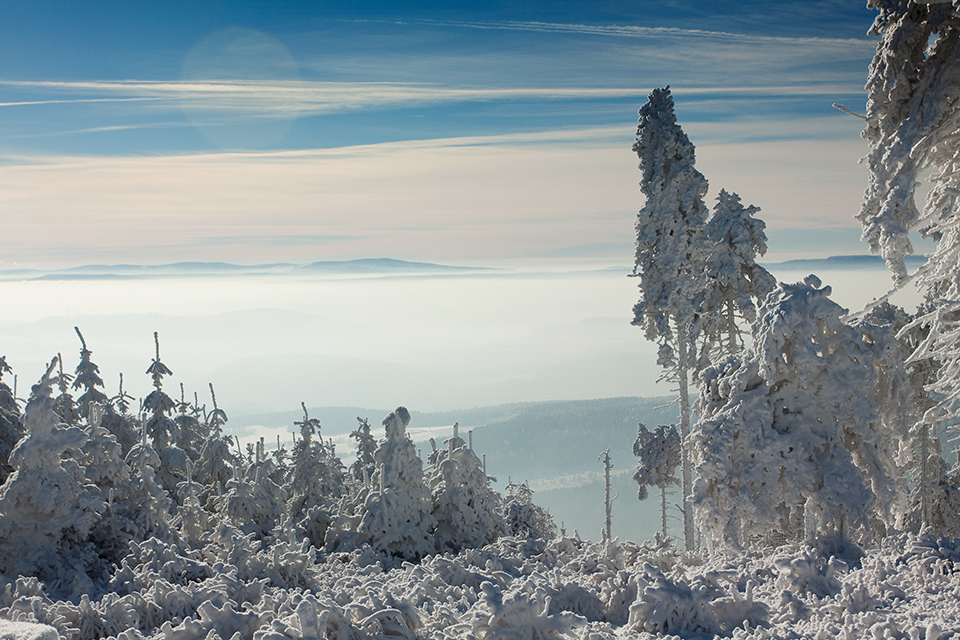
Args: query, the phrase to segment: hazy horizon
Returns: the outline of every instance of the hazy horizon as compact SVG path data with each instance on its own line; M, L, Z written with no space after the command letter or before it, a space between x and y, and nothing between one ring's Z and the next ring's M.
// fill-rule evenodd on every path
M159 331L162 359L175 373L167 382L172 396L182 381L189 396L197 390L203 403L209 382L214 383L221 406L239 415L296 409L302 400L312 406L406 406L429 411L465 408L519 401L670 395L669 385L657 382L656 350L630 322L637 282L614 269L560 273L511 271L434 275L327 277L322 275L0 281L0 296L13 303L0 308L0 342L25 394L53 355L63 353L66 370L75 367L80 343L72 329L79 326L100 368L108 393L115 394L121 371L126 391L143 398L150 390L150 377L142 374L154 356L153 331ZM854 312L889 289L889 275L881 268L846 272L824 271L819 274L837 302ZM808 274L802 271L773 272L784 281L798 281ZM896 299L907 305L916 304L916 293L905 290Z

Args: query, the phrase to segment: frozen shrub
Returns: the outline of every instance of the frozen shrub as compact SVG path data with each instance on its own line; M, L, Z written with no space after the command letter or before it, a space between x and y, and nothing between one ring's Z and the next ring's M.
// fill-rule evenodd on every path
M552 518L547 510L533 503L532 497L533 493L528 483L510 483L506 488L507 494L503 501L503 517L507 534L523 538L542 538L549 539L556 535L556 527Z
M489 479L483 469L483 463L457 434L457 425L454 425L454 437L449 440L447 449L439 451L434 457L435 470L430 480L433 506L432 513L438 524L434 535L438 552L455 551L470 547L479 547L494 541L504 530L499 495L490 488Z

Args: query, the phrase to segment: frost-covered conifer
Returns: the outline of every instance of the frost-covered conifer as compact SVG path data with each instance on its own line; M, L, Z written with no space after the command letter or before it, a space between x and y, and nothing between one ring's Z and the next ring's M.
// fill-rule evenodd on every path
M323 545L327 530L333 518L336 504L343 492L344 474L342 462L336 457L333 444L324 442L320 432L320 421L310 417L303 402L304 419L295 423L300 428L301 436L293 449L287 484L284 488L288 496L288 513L304 529L314 545L318 547Z
M512 536L524 538L551 539L556 535L556 527L552 517L548 511L533 502L533 491L527 482L519 483L510 482L505 489L507 494L503 500L503 516L507 534Z
M154 332L156 355L146 373L152 376L154 390L144 399L143 410L150 414L145 421L144 427L152 443L152 447L160 459L160 465L157 471L157 478L168 493L176 499L176 486L186 478L187 453L176 445L180 435L176 422L168 415L176 409L176 402L162 390L163 376L172 375L172 371L161 361L160 357L158 333Z
M939 239L945 230L944 225L955 226L957 216L958 152L960 145L956 132L960 126L960 8L951 3L927 3L898 0L872 0L868 3L880 11L870 32L880 38L869 72L866 88L868 92L866 123L863 136L871 146L867 161L870 172L869 182L858 218L864 229L863 236L873 251L883 255L897 282L903 281L907 275L904 258L913 251L908 232L919 228L923 234ZM916 205L915 196L921 176L932 169L933 188L921 212ZM930 261L956 265L939 248Z
M276 472L275 463L265 455L263 439L256 444L254 461L246 470L244 475L236 477L228 482L226 493L215 500L217 510L245 534L253 534L262 539L270 535L283 517L287 493L270 477Z
M660 344L658 364L665 368L666 377L678 383L681 437L686 438L690 429L689 372L698 368L695 344L701 327L700 318L705 298L705 273L707 258L704 226L707 218L707 208L703 200L708 188L707 180L695 167L695 149L677 122L669 88L654 90L640 110L637 137L633 149L639 155L642 174L640 187L647 200L636 218L636 255L634 273L639 279L640 299L634 307L634 325L643 327L647 339ZM690 504L692 477L689 456L684 448L682 467L682 485L685 543L688 550L693 549L695 536L692 508Z
M698 473L696 492L701 522L711 548L737 548L749 542L834 536L864 537L870 529L881 534L902 515L904 486L894 458L905 433L887 377L899 375L886 360L892 335L874 327L852 327L840 321L846 311L828 298L830 291L813 275L801 283L779 286L769 296L753 329L753 346L741 356L732 356L701 373L700 420L692 433Z
M122 515L126 517L125 526L133 539L143 540L151 535L167 533L169 525L169 518L173 503L169 493L158 483L157 472L161 464L160 457L148 442L145 429L142 429L140 442L132 447L125 459L131 470L131 481L128 494L124 498L122 504Z
M216 518L204 508L200 501L201 486L192 480L193 474L192 462L188 462L188 479L178 485L177 489L182 501L172 522L176 527L182 537L187 543L196 548L202 547L209 532L213 531L218 525Z
M667 487L679 485L679 480L674 476L681 461L681 441L676 425L660 425L652 433L641 422L638 427L638 434L633 447L634 455L638 457L637 468L633 478L639 485L638 494L639 500L645 500L648 496L647 486L657 486L661 492L661 516L662 534L667 537Z
M405 407L399 407L383 420L386 436L380 443L375 454L376 471L370 481L357 497L358 503L344 506L352 513L346 513L341 509L326 537L327 546L332 550L341 547L354 548L368 543L374 550L409 560L419 559L436 551L432 536L437 524L431 513L432 505L430 490L424 481L422 463L406 431L411 416Z
M121 372L118 395L109 399L102 422L102 426L112 433L120 444L125 458L128 453L139 441L142 427L137 418L129 413L129 401L134 399L123 390L123 376Z
M107 404L108 400L107 396L97 388L105 386L99 374L99 366L91 361L92 351L88 349L84 339L78 327L74 328L81 342L80 361L75 370L72 389L84 391L77 400L77 409L81 417L89 417L89 403Z
M192 460L198 459L200 452L206 441L212 423L208 419L205 423L200 421L201 408L197 406L196 393L194 397L194 403L190 403L185 400L185 394L182 382L180 386L181 393L180 400L177 406L177 414L174 419L179 433L177 446L186 452ZM218 411L214 395L214 413ZM222 421L226 422L225 413L222 413ZM213 395L213 389L211 384L211 395Z
M23 434L20 410L19 406L10 387L2 379L3 375L12 371L11 367L7 364L5 355L0 360L0 485L4 481L12 470L8 462L10 453Z
M433 505L432 514L437 522L434 537L438 552L457 551L466 548L479 548L496 540L505 530L502 518L499 495L489 486L489 479L484 471L482 462L459 436L455 423L453 437L447 441L447 447L436 452L432 461L434 470L429 482Z
M776 279L765 269L756 263L756 259L766 253L765 223L755 217L760 208L754 206L744 207L738 195L721 189L711 216L706 225L706 236L708 244L708 259L705 274L708 281L704 306L705 313L703 334L705 353L722 354L737 353L742 347L738 317L749 323L756 321L756 307L776 285Z
M871 32L880 38L867 82L868 98L864 137L869 143L869 182L858 218L871 249L884 257L897 285L907 281L905 255L914 252L908 235L913 230L935 241L935 249L913 279L925 299L917 318L904 332L920 337L908 362L915 371L924 369L932 373L924 382L933 402L923 407L920 430L925 434L924 469L930 462L931 450L938 447L935 436L941 425L954 419L960 406L960 275L960 167L960 17L960 7L950 2L929 3L876 0L870 3L879 11ZM931 494L933 475L921 475L923 510L929 515ZM931 188L921 209L916 204L916 190L925 176Z
M172 371L161 361L160 357L158 333L154 332L156 355L146 372L152 378L154 389L144 400L143 410L151 413L145 423L146 431L151 440L152 447L158 451L165 449L171 446L178 436L177 424L167 415L176 409L176 402L162 390L163 376L172 375Z
M130 470L122 455L122 448L113 435L101 425L106 411L103 405L96 403L88 404L87 438L78 455L78 460L84 468L87 479L101 489L106 500L111 500L113 494L125 487L130 477Z
M6 575L38 575L45 580L60 579L73 580L63 571L77 560L68 556L72 545L83 544L105 505L99 490L88 482L73 456L79 454L88 437L81 429L61 424L52 396L52 374L58 362L54 359L39 382L34 386L24 413L25 435L10 454L10 462L14 470L0 489L0 571ZM80 572L83 567L73 567Z
M221 495L235 474L235 470L241 462L232 451L232 437L223 433L222 427L227 421L226 413L218 407L211 383L210 388L214 409L206 418L206 426L203 430L208 434L200 451L195 473L196 480L203 485L202 498L205 502L214 496Z
M368 419L357 417L358 425L357 429L349 435L356 440L357 448L357 458L351 466L351 472L356 481L363 482L365 477L369 478L375 472L375 453L377 446L376 438L371 433Z
M118 563L127 550L127 546L137 532L128 522L127 505L131 487L131 470L124 459L122 447L113 434L102 426L107 416L106 406L92 401L88 405L87 428L87 439L76 456L84 470L87 480L98 487L107 505L90 536L97 546L100 556L112 563Z
M60 393L56 398L54 402L55 411L63 423L72 426L77 426L82 418L74 399L70 393L69 389L73 377L63 371L62 357L58 352L57 356L58 366L58 374L53 378L53 382L58 388Z

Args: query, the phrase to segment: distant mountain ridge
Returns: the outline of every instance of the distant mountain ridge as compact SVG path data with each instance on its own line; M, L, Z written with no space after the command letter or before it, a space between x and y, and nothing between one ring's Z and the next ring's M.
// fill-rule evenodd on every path
M814 270L818 269L829 270L847 270L880 269L885 268L885 262L882 257L875 255L845 255L814 259L798 259L775 263L761 263L766 269ZM918 267L925 263L927 259L925 256L909 255L906 258L906 266L911 269Z
M390 258L367 258L341 261L320 261L302 264L290 263L273 263L250 265L240 265L222 262L181 262L157 265L118 264L114 265L93 264L54 270L28 269L0 270L0 279L61 280L107 279L122 278L231 276L240 275L301 275L320 274L343 275L403 275L486 272L495 270L490 268L457 266L408 261Z

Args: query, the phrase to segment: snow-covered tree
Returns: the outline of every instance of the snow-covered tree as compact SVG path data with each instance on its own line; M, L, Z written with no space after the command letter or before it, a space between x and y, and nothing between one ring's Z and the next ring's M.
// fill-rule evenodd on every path
M359 494L357 503L350 507L351 514L342 509L326 538L328 548L355 547L368 544L375 550L409 560L419 559L435 551L432 535L437 524L431 513L432 507L431 492L424 480L423 465L406 431L411 416L405 407L399 407L383 420L386 437L375 452L376 471L368 487Z
M504 531L499 496L491 487L482 462L458 433L458 425L454 424L454 436L447 440L447 447L436 452L432 461L434 470L429 482L433 505L432 514L437 523L434 539L438 552L457 551L466 548L479 548L496 540Z
M858 219L864 226L863 236L873 250L884 257L898 283L908 277L904 258L913 251L908 233L916 228L929 237L938 238L945 232L944 223L954 227L957 215L957 166L960 143L956 134L960 120L960 8L950 2L926 3L899 0L872 0L868 3L879 11L870 33L881 38L868 74L866 126L862 134L871 147L867 162L871 175ZM916 192L923 175L931 170L935 173L930 178L933 188L922 211L916 205ZM949 255L935 255L934 262L949 259Z
M131 470L124 458L122 447L111 432L102 426L108 413L104 404L89 402L86 431L88 437L75 457L84 470L88 482L97 486L106 502L106 507L94 526L91 536L97 547L100 556L113 564L119 563L128 550L128 543L136 538L137 528L130 526L127 501L131 491Z
M680 484L675 474L681 460L681 441L676 425L660 425L651 433L644 424L640 423L638 427L638 434L633 447L634 455L638 457L637 468L633 478L639 485L638 494L639 500L645 500L648 496L647 486L655 486L660 489L662 534L667 537L667 488Z
M160 484L157 478L157 471L161 465L160 457L150 445L143 428L140 442L132 447L124 459L132 471L128 494L122 500L113 503L113 510L126 518L124 526L134 540L143 540L152 535L165 534L170 526L169 517L174 503L169 494Z
M72 389L84 391L77 400L77 409L80 416L85 417L89 416L89 406L91 402L105 405L108 401L107 395L97 387L103 387L104 383L99 373L99 366L91 361L92 351L88 349L84 339L78 327L74 327L81 342L80 361L75 370Z
M2 379L4 374L12 372L12 368L7 364L5 355L0 360L0 485L4 481L12 470L8 462L10 453L23 434L20 409L12 390Z
M708 281L704 309L713 311L704 318L703 338L705 353L711 355L737 353L743 346L738 319L749 324L756 321L756 307L776 285L776 279L765 269L756 263L756 259L766 253L765 222L755 217L760 208L754 206L744 207L738 195L721 190L705 229L708 246L707 266L704 273Z
M304 419L295 423L300 429L301 436L294 447L285 491L288 497L287 512L307 534L313 544L319 548L324 542L327 529L332 521L336 503L343 493L344 473L342 462L337 457L332 443L325 442L320 434L320 421L310 417L304 402L300 404L304 413Z
M211 419L204 422L200 420L201 411L195 393L193 403L186 402L184 387L181 382L180 387L181 392L180 400L177 404L177 414L174 418L178 431L177 446L182 449L194 460L198 458L199 454L207 439L211 425ZM226 414L217 408L212 384L210 384L211 394L214 398L214 414L220 411L216 419L226 421Z
M533 491L526 481L522 483L508 483L503 501L503 517L506 529L507 535L525 538L552 539L556 534L556 527L552 517L547 510L533 502Z
M960 272L960 158L960 8L951 2L924 3L889 0L875 0L869 4L879 10L871 32L881 38L869 72L865 138L871 147L867 160L871 175L858 218L872 251L882 254L898 285L908 280L904 257L913 251L908 234L914 230L935 241L935 249L913 278L925 300L915 321L903 331L920 337L908 362L916 370L925 369L933 373L925 381L928 398L936 400L922 409L921 430L926 434L927 456L922 456L925 470L932 450L940 447L935 436L942 424L951 422L960 412ZM921 475L921 495L927 517L930 513L929 482L935 475ZM916 206L917 189L925 177L930 187L923 207Z
M178 434L176 423L167 415L176 409L176 402L163 391L163 376L172 375L172 371L161 361L158 332L154 332L156 355L146 372L152 378L154 389L143 401L143 410L150 413L145 423L145 429L151 440L152 447L158 451L168 448L172 445Z
M123 376L121 372L118 395L109 399L102 422L102 426L112 433L120 444L125 458L133 446L139 443L142 427L136 416L129 413L130 402L133 398L123 390Z
M642 176L640 188L647 200L638 215L634 274L639 278L640 299L634 307L633 324L643 328L648 339L661 345L658 362L666 371L665 377L678 384L681 438L687 437L690 427L689 372L698 368L696 343L699 335L701 313L705 301L704 276L707 260L704 226L708 211L703 199L708 189L707 179L695 168L695 149L677 122L669 88L654 90L640 110L637 135L633 150L638 154ZM693 549L695 536L692 508L690 504L692 477L689 457L684 448L682 467L682 485L685 545L689 549Z
M66 424L72 426L77 426L83 417L80 412L73 397L69 391L73 376L64 372L63 367L61 354L57 353L58 369L57 374L53 379L53 383L58 387L59 393L54 402L55 410L61 421Z
M377 446L376 438L371 434L369 422L366 418L357 417L358 425L357 429L349 434L356 440L357 452L357 458L351 466L351 472L356 481L363 482L365 477L371 477L376 469L375 458L375 453Z
M195 474L197 481L202 485L201 498L205 501L212 497L221 495L235 474L235 470L241 462L232 449L232 437L224 434L222 428L227 420L226 413L218 407L212 385L210 384L211 395L214 409L206 418L206 426L202 429L207 435L199 454ZM202 430L197 428L198 433Z
M888 359L893 333L878 328L843 324L846 310L829 299L830 290L813 275L801 283L780 286L769 295L753 328L753 345L741 356L732 356L701 373L699 409L702 416L691 437L697 456L698 479L695 489L701 523L711 548L737 548L751 542L831 536L864 537L871 530L881 534L903 514L904 488L894 457L906 434L895 384L887 384L891 379L906 380L896 358Z
M188 454L176 445L180 435L176 422L168 415L176 409L176 403L162 388L163 376L172 375L172 371L161 361L160 354L158 333L154 332L156 355L146 372L152 378L154 389L143 401L143 410L149 412L144 424L145 431L151 439L152 447L160 459L160 465L157 471L157 478L168 493L176 499L176 486L186 478Z
M245 475L239 475L228 482L226 492L215 501L217 511L225 517L246 534L253 534L260 539L267 538L283 518L287 492L271 478L276 470L274 461L265 455L263 439L256 444L254 461L246 470Z
M85 431L61 423L52 396L53 372L58 362L55 357L32 392L24 413L25 435L10 454L10 462L14 470L0 489L0 571L8 576L37 575L46 580L67 579L70 574L78 576L84 572L79 559L70 555L71 550L83 544L105 506L100 491L86 480L84 472L73 456L80 452L87 439Z

